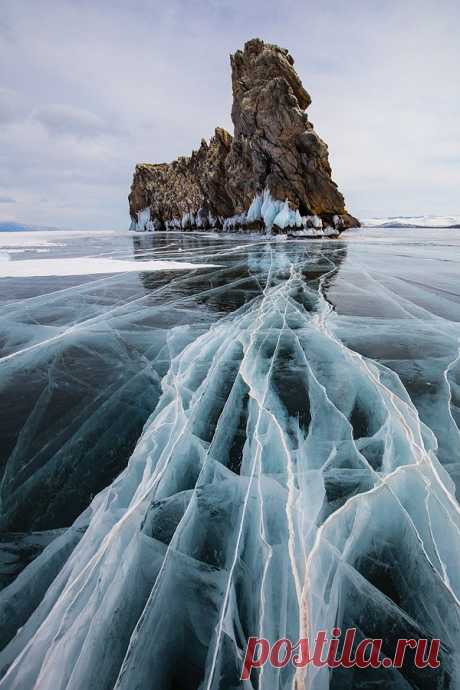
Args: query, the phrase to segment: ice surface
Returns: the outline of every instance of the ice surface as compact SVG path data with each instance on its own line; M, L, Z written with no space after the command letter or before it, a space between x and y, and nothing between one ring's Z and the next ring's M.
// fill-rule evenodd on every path
M400 670L348 671L274 669L266 665L243 688L312 690L437 689L458 687L460 619L460 524L456 490L460 477L460 321L458 281L460 238L444 232L383 236L383 231L362 231L340 241L236 241L168 233L130 238L140 274L116 275L75 285L57 285L26 299L10 300L0 308L0 327L4 337L0 373L3 463L1 524L6 533L41 534L44 549L0 594L2 690L167 690L227 690L243 687L239 679L244 648L249 635L313 639L318 629L357 627L359 635L384 638L384 651L391 655L397 637L440 637L443 644L439 671L419 671L410 663ZM218 264L183 274L142 272L152 254L159 260ZM109 239L105 251L120 258L126 250ZM48 542L50 530L60 531Z

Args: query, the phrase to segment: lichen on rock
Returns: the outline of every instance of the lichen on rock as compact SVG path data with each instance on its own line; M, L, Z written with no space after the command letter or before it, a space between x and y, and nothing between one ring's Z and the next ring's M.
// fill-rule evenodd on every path
M129 201L133 230L170 230L205 229L279 232L289 230L314 236L335 235L344 229L359 225L359 221L346 211L344 199L332 177L327 145L316 133L305 111L312 102L293 66L295 62L287 50L254 38L231 57L233 99L232 114L234 137L221 128L217 128L209 144L203 139L198 150L169 164L140 164L136 166Z

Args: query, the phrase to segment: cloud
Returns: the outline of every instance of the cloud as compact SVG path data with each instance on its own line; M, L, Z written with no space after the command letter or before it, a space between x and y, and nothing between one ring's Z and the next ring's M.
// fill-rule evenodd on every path
M16 203L15 199L9 196L0 196L0 204L9 204Z
M67 105L53 104L36 108L32 114L32 117L43 125L51 135L71 135L84 138L86 137L93 138L108 132L108 127L102 118L89 111Z
M0 123L4 125L15 121L22 118L24 114L24 107L17 93L11 89L0 88Z
M1 206L30 223L75 227L129 227L127 197L134 165L140 161L166 161L190 152L219 125L232 131L229 55L254 36L288 47L295 60L296 68L313 100L308 115L328 145L334 176L355 216L434 214L459 214L460 146L458 131L460 96L457 88L460 44L451 27L459 25L460 5L453 0L444 0L442 13L432 0L402 3L355 0L315 3L311 0L193 0L168 0L167 4L145 0L128 3L118 0L41 0L39 4L23 0L3 0L1 21L9 28L7 41L0 25L0 56L3 88L0 96L0 146L0 190L16 199L14 207Z

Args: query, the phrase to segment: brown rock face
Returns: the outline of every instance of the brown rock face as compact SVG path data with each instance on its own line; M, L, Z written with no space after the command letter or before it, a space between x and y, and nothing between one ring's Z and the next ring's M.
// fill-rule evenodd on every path
M219 127L208 144L203 139L200 148L189 157L182 157L169 164L137 164L129 198L132 229L229 229L309 232L314 235L335 235L345 228L359 225L359 221L347 213L343 198L331 176L327 146L315 132L305 111L311 101L293 66L294 62L287 50L254 38L231 57L233 98L232 115L235 130L234 137Z

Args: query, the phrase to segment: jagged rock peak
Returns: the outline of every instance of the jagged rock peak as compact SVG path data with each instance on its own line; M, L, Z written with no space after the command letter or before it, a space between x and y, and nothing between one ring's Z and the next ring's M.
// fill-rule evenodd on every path
M230 56L232 74L234 138L222 128L217 128L209 144L203 139L198 150L169 164L141 164L136 166L129 199L133 230L211 229L278 232L285 231L315 236L336 235L343 229L359 225L358 221L347 213L343 197L332 178L327 146L316 133L305 111L312 101L294 68L294 60L287 50L256 38L247 42L243 49Z

